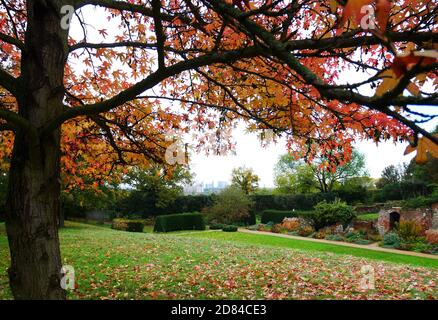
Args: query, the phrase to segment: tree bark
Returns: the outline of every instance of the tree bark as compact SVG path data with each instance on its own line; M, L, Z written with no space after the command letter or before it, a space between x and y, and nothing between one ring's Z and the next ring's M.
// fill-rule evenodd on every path
M32 136L23 130L17 130L11 163L6 212L6 224L11 257L11 265L8 271L11 289L15 299L66 299L65 291L60 287L61 273L61 258L58 233L58 222L60 214L60 128L45 136ZM20 115L24 117L40 132L56 117L62 112L64 91L63 87L64 67L67 57L67 42L68 30L62 30L60 22L60 9L63 1L37 1L27 1L28 24L25 37L25 49L22 56L21 75L21 95L17 97Z

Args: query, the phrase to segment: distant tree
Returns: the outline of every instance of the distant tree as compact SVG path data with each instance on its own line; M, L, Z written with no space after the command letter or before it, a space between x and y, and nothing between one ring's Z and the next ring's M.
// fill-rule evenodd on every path
M365 156L356 150L353 150L351 160L343 164L337 166L334 171L328 170L327 159L323 158L318 158L311 164L304 163L303 161L296 161L291 155L285 155L281 157L275 168L275 179L278 190L290 191L293 193L301 192L306 193L316 190L323 192L330 192L338 185L343 184L353 178L367 176Z
M183 193L183 186L192 182L192 175L188 169L182 166L176 166L172 172L167 172L161 165L155 165L147 169L135 167L128 172L124 178L123 182L133 187L134 189L121 205L123 209L129 212L136 212L141 211L151 214L156 209L165 207L172 202Z
M406 167L403 165L399 165L397 166L393 165L389 165L382 170L381 176L376 185L379 189L384 187L385 185L392 184L400 183L404 178L406 174L405 175Z
M317 180L315 179L313 171L311 167L302 161L295 161L293 157L289 154L286 154L281 156L274 169L274 176L276 188L276 191L283 194L300 193L308 193L316 191L318 186Z
M251 207L253 203L249 198L247 194L239 187L235 185L232 185L225 189L220 192L217 196L215 203L212 207L207 210L208 217L211 222L230 224L240 222L249 216Z
M259 178L254 172L251 168L241 167L233 169L232 174L232 185L239 187L247 195L254 192L258 189Z

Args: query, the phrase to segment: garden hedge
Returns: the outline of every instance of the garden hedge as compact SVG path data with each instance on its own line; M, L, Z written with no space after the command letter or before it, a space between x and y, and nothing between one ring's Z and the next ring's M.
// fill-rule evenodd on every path
M157 216L155 222L154 228L154 232L166 232L182 230L206 230L206 223L203 214L196 212L192 213L173 214Z
M299 217L307 218L311 220L313 220L314 211L301 211L279 210L265 210L263 211L262 212L261 219L261 223L266 224L270 222L275 223L280 223L282 222L284 218Z
M144 227L144 223L142 220L138 220L118 219L114 219L112 222L112 229L133 232L143 232Z
M225 226L221 229L225 232L236 232L238 231L238 227L233 225L229 225Z

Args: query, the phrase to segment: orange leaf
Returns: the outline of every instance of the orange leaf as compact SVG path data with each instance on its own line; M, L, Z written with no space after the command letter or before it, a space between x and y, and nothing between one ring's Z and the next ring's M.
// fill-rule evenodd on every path
M421 137L423 138L419 138L417 143L417 147L413 147L412 145L408 145L406 149L405 150L404 155L406 155L416 150L417 154L415 158L416 163L421 164L422 164L426 163L428 159L427 156L428 152L432 157L438 158L438 145L429 139L425 137ZM433 136L438 137L438 133Z
M364 15L361 11L362 7L370 4L375 1L373 0L349 0L344 8L342 17L341 22L341 26L345 25L349 18L352 18L354 22L358 25L359 25L361 20Z
M396 56L391 67L395 74L397 78L402 76L405 73L411 68L416 65L420 64L421 66L425 66L432 63L436 62L436 58L420 56L418 52L412 51L409 55L405 56Z
M387 26L391 9L392 6L390 1L386 0L377 0L376 7L376 18L378 22L381 29L381 30L385 31Z

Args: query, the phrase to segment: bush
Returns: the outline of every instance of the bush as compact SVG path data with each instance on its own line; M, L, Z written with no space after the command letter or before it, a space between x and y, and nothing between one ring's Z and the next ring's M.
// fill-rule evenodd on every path
M373 242L367 239L366 238L366 233L362 231L354 231L346 234L345 237L346 241L352 243L365 245L370 243Z
M246 220L250 220L250 211L252 203L248 196L238 187L231 186L225 189L218 194L215 204L210 208L206 211L208 215L210 221L214 221L220 223L229 224L236 223L240 223ZM251 223L253 221L249 221L251 225L255 223Z
M337 234L332 234L334 235L328 235L324 238L327 240L334 241L344 241L344 238L341 236Z
M315 228L318 229L338 223L344 224L344 226L351 222L356 216L354 208L341 201L337 200L332 203L328 203L324 201L319 203L315 206L315 210L313 215L311 216L314 223Z
M433 203L437 203L438 201L438 195L434 194L427 197L423 196L418 197L403 201L402 206L405 208L421 208L430 207Z
M437 244L438 246L438 230L435 230L431 229L426 231L426 241L431 244Z
M204 217L201 213L193 212L195 213L188 213L176 214L157 216L154 227L154 232L167 232L181 230L206 230L206 225Z
M298 235L303 237L307 237L314 233L314 228L310 226L302 226L304 227L300 227L297 233L298 233Z
M401 239L405 242L414 242L418 240L421 236L422 232L422 228L419 224L414 221L401 221L397 226L397 232Z
M401 244L401 240L398 234L393 232L388 232L390 233L385 234L383 238L383 244L385 247L398 248L399 248Z
M385 202L391 200L402 200L422 196L429 195L432 191L432 187L422 182L400 182L394 183L387 184L380 190L374 194L373 202Z
M222 230L225 232L234 232L238 231L238 227L233 225L226 225L228 226L224 226Z
M115 218L112 222L112 229L119 230L121 230L131 232L143 232L144 226L144 221L140 220L117 219L116 219Z
M224 225L222 224L216 223L212 223L214 224L210 224L209 227L210 230L219 230L223 229Z

